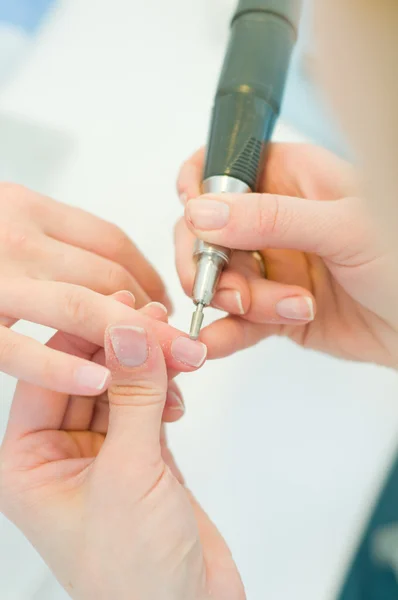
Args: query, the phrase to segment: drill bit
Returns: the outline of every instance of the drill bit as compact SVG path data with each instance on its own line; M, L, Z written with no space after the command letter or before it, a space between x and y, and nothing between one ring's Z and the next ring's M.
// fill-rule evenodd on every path
M280 109L291 56L296 40L302 0L240 0L231 23L231 34L214 101L203 173L202 192L206 194L246 194L250 203L250 193L256 190L265 155ZM197 239L193 253L196 264L196 274L191 297L196 306L189 333L194 340L198 338L203 320L203 309L212 304L221 274L230 261L233 250Z
M203 321L204 315L203 311L205 305L202 303L198 303L192 317L190 331L189 335L192 340L198 340L200 332Z

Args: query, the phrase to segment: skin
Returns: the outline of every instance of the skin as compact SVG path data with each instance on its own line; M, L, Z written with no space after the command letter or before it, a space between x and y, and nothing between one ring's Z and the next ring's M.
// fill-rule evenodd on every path
M219 533L185 486L167 445L161 422L169 383L164 355L155 334L141 328L146 340L145 361L135 367L126 367L116 354L111 340L114 330L110 327L105 336L106 363L112 374L112 385L101 398L91 399L54 392L21 382L16 392L9 424L0 456L0 507L7 516L18 525L41 554L71 597L80 600L122 599L203 600L244 600L244 591L229 551ZM97 361L102 348L58 332L50 342L51 347L67 352L83 354ZM145 319L137 313L123 332L125 349L130 348L121 358L134 358L138 345L135 328L145 326Z
M178 185L180 194L186 199L185 216L177 225L176 234L177 267L184 288L188 294L192 288L195 268L191 253L195 237L239 250L261 250L267 269L267 281L263 278L254 259L248 253L236 252L230 268L222 277L215 304L232 314L204 329L201 338L208 346L210 358L224 356L251 345L271 335L287 336L302 346L319 350L348 359L369 361L396 367L398 354L398 314L395 309L398 298L397 288L391 276L394 255L384 239L379 228L369 216L365 204L357 195L359 189L355 174L351 166L323 149L301 144L276 144L271 146L259 189L261 193L252 195L249 202L246 195L199 196L201 174L203 166L203 150L196 154L182 167ZM194 227L198 207L211 212L214 201L221 203L230 214L225 227ZM293 299L297 309L292 318L280 314L280 308L286 300ZM234 300L237 292L242 300L240 307ZM308 302L314 305L310 311Z
M351 169L318 149L274 147L270 155L264 192L236 229L222 233L247 248L254 231L263 241L271 280L278 276L278 294L313 295L317 311L312 330L307 323L256 323L253 306L275 320L274 304L267 302L271 282L258 282L267 293L255 295L253 281L260 278L251 257L243 270L243 256L223 278L224 289L235 291L241 285L245 314L232 318L233 335L242 334L237 347L252 343L272 332L289 332L300 340L302 332L315 331L310 343L339 355L396 365L397 355L396 328L398 243L396 231L398 205L396 201L398 140L396 113L398 90L394 76L397 46L398 6L393 0L319 0L316 4L317 31L320 42L318 69L344 131L348 132L361 169L355 177ZM156 341L147 329L151 349L146 372L123 372L122 381L111 352L107 356L115 380L109 396L111 415L108 436L93 444L93 433L83 429L91 443L91 450L75 444L76 437L45 420L59 409L60 396L24 383L19 385L1 458L1 508L13 519L37 547L73 597L86 599L117 596L121 598L199 600L209 597L217 600L245 598L242 587L225 544L179 482L181 478L162 442L160 424L167 384ZM197 198L201 159L200 154L185 165L179 183L184 202ZM192 240L192 220L188 214L177 230L177 249L188 247ZM177 251L178 266L183 282L189 281L192 264ZM208 348L213 356L231 353L235 347L221 338L222 347ZM224 198L235 215L243 198ZM255 230L255 210L261 211L263 227ZM174 558L172 573L163 557ZM285 217L282 229L275 229L281 214ZM217 299L221 305L234 300L225 296ZM148 395L141 392L150 389L153 402L149 407ZM340 332L326 331L330 322ZM306 238L300 232L297 223L306 229ZM273 220L266 219L271 204ZM363 205L368 206L371 217L366 216ZM305 268L309 256L313 269ZM279 163L278 152L287 152ZM324 235L311 231L316 225ZM382 235L376 224L376 215L382 228ZM170 467L164 480L164 465ZM40 435L49 443L42 446ZM314 325L319 318L323 327ZM184 192L184 184L193 190ZM283 195L276 203L275 194Z
M126 235L117 227L83 211L57 202L18 185L2 183L0 187L0 260L1 264L0 283L2 291L0 302L0 371L57 390L88 394L99 392L96 384L93 389L81 371L76 379L73 374L85 364L82 360L58 353L9 329L17 320L24 319L70 333L77 326L85 339L92 339L94 333L90 310L100 311L103 316L121 309L112 300L102 297L126 289L134 295L139 308L153 300L161 302L171 308L164 286L158 274ZM98 381L104 380L106 372L98 372ZM104 327L96 339L103 339Z

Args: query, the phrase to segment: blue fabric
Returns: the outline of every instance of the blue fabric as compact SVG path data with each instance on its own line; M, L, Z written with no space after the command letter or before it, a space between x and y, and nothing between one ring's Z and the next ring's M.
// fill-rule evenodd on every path
M364 533L362 540L351 565L338 600L398 600L398 583L397 579L398 571L398 458L391 470L385 486L380 495L378 502Z
M0 0L0 21L20 28L29 33L34 33L40 24L43 16L50 7L55 4L55 0Z

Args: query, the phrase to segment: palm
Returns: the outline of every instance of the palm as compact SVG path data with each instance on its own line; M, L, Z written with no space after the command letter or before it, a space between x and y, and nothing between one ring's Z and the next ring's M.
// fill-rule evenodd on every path
M101 460L101 450L107 434L109 410L106 394L96 398L68 397L52 393L54 406L64 403L63 419L59 429L37 431L25 436L18 445L18 452L14 453L12 469L15 474L14 488L26 498L34 497L39 507L44 498L61 499L73 489L80 497L80 490L72 482L79 484L83 481L91 487L92 506L89 511L94 515L98 510L98 500L109 495L109 482L113 473L109 473L109 462ZM229 550L216 528L184 485L182 476L167 445L164 426L162 426L159 439L162 459L168 470L168 477L159 481L159 468L154 468L152 473L146 472L144 488L139 495L145 497L148 504L154 498L157 507L171 506L173 511L167 514L167 524L163 525L169 535L163 539L163 552L173 555L179 547L188 548L189 552L180 552L183 562L177 567L197 574L196 585L199 597L207 598L209 588L216 599L225 600L241 599L243 593L239 576ZM91 467L91 480L84 480L84 472ZM58 520L55 512L55 520L52 533L57 536ZM113 500L118 502L118 488L112 489ZM154 530L157 539L152 542L159 545L159 531ZM81 541L76 545L75 552L78 557ZM98 530L103 531L103 525L98 524ZM185 539L181 539L181 531L184 531ZM116 470L112 460L111 470Z

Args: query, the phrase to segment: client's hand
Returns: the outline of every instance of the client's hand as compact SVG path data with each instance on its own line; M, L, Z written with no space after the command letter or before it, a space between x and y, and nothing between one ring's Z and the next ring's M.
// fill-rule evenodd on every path
M230 267L222 276L213 304L231 314L204 329L201 338L208 346L210 357L220 357L249 346L270 335L285 335L303 346L321 350L342 357L396 366L398 361L398 301L393 258L390 254L357 194L357 188L352 167L325 150L311 146L294 144L276 144L271 146L264 175L260 183L260 193L249 197L241 195L200 196L200 185L204 154L201 150L182 167L178 184L179 195L186 206L185 218L178 223L176 231L176 255L178 271L186 293L191 294L194 272L192 250L195 237L231 248L252 251L260 250L265 262L267 280L261 275L257 261L249 253L235 252Z
M110 326L105 337L106 363L112 373L112 383L107 394L94 399L52 392L23 382L17 388L5 440L0 455L0 508L25 534L41 554L71 597L81 600L137 599L144 600L242 600L244 592L232 558L220 535L188 491L168 449L161 423L168 385L165 359L159 343L142 316L137 313L128 323ZM101 362L104 358L103 349L57 332L51 342L53 348Z
M57 202L17 185L2 183L0 189L0 370L17 377L54 389L75 393L97 393L104 375L95 377L94 371L88 371L79 359L69 359L9 329L20 318L70 333L77 329L81 337L90 338L96 311L101 303L103 315L106 307L111 312L113 302L101 297L122 290L128 290L135 295L138 308L153 300L159 301L171 307L163 284L157 273L126 235L117 227L83 211Z

